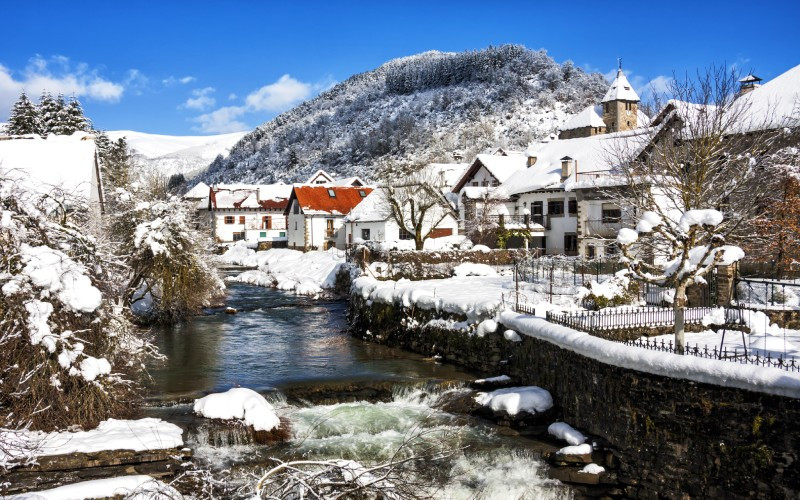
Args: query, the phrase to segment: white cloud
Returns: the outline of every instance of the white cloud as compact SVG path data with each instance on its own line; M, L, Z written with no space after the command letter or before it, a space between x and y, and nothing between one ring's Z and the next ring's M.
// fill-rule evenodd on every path
M192 97L188 98L182 106L190 109L203 110L213 107L216 103L216 99L209 94L215 93L215 88L211 87L204 87L206 88L192 90Z
M248 108L257 111L265 111L278 112L286 110L309 97L312 89L312 85L292 78L289 74L285 74L274 83L266 85L248 95L245 101Z
M38 56L31 58L25 69L20 72L15 72L4 66L0 65L0 113L4 114L9 110L23 89L33 98L37 98L41 92L45 91L55 94L59 93L108 102L116 102L120 100L125 90L125 83L115 82L100 76L97 70L91 68L85 63L73 63L66 56L54 56L48 59Z
M193 76L188 76L180 77L170 76L162 80L162 84L166 86L172 86L178 84L187 84L196 81L196 78Z
M195 117L192 121L198 124L193 129L203 133L228 133L249 130L249 126L243 122L238 120L247 110L244 106L229 106L220 108L212 112Z
M279 78L276 82L263 86L247 95L243 106L225 106L211 112L203 114L192 119L195 124L194 130L206 133L226 133L247 130L252 128L242 121L242 116L249 113L272 112L282 112L317 93L327 90L337 83L331 76L327 76L318 82L314 83L302 82L286 74ZM236 94L232 93L227 96L230 102L239 98ZM188 101L182 106L190 107ZM199 99L199 95L194 98Z

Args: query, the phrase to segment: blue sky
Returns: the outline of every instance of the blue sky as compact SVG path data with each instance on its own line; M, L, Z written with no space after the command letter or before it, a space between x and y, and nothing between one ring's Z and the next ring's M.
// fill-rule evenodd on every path
M97 128L183 135L218 133L251 129L352 74L372 69L390 59L430 50L462 51L509 43L545 50L560 63L568 59L587 69L608 73L614 69L619 56L635 87L714 63L734 64L767 80L800 63L800 2L681 1L624 3L620 1L578 2L419 2L266 2L262 1L190 2L95 2L86 0L66 6L63 2L7 2L3 7L3 44L0 50L0 121L4 120L21 87L37 98L43 89L78 95Z

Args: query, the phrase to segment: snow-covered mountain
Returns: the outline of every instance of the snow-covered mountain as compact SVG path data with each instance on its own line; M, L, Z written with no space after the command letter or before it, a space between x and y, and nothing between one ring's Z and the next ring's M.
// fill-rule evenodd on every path
M225 159L215 161L199 178L206 182L263 182L304 180L319 167L339 176L357 175L366 179L374 179L376 170L387 164L409 165L424 161L452 162L455 150L467 160L488 148L524 149L532 141L546 137L568 116L598 101L609 86L602 75L586 73L569 62L558 64L543 51L534 51L515 44L461 53L428 52L390 61L374 70L352 76L329 90L260 126L243 138Z
M204 169L219 155L227 155L232 147L244 136L245 132L205 136L176 136L152 134L126 130L106 132L110 139L115 140L121 137L125 137L134 155L135 163L146 171L156 171L167 176L180 173L184 174L187 178L192 177Z

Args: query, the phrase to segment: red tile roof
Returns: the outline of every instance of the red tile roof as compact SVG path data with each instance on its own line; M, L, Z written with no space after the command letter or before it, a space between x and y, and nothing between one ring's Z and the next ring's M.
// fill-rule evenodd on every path
M289 201L296 197L303 211L309 211L324 212L335 215L345 215L361 202L374 189L367 187L314 186L295 186ZM335 193L334 197L329 196L329 190ZM360 192L365 192L363 197Z

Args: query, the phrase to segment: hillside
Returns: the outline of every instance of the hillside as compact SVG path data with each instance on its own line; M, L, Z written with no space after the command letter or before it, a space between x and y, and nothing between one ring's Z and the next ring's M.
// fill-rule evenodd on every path
M182 173L187 177L192 177L205 168L219 155L227 155L232 146L242 138L245 133L234 133L221 135L203 136L175 136L151 134L133 131L107 131L108 137L114 140L124 136L133 152L135 163L146 171L156 171L168 176L174 174Z
M532 141L547 136L570 114L598 101L608 86L601 74L588 74L570 62L558 64L543 51L533 51L521 46L506 45L473 52L455 53L428 52L391 61L372 71L352 76L331 89L264 124L245 136L232 150L228 158L216 161L199 177L206 182L265 182L302 180L320 167L339 175L358 175L372 180L381 164L412 163L419 161L452 161L452 153L457 150L467 159L486 148L500 146L523 149Z

